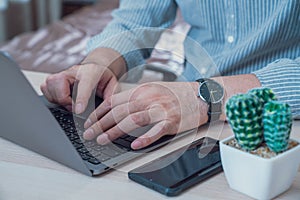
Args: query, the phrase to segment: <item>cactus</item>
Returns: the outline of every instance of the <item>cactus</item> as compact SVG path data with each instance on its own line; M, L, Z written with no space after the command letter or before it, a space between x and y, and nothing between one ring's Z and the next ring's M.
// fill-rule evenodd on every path
M256 96L261 102L263 106L268 102L271 101L277 100L277 99L273 91L269 88L254 88L256 89L252 89L248 91L248 94L252 94Z
M262 113L263 106L260 100L256 96L249 94L239 94L230 98L226 104L226 112L227 118L233 130L236 139L239 145L244 149L250 151L255 149L262 143L263 139Z
M269 149L277 153L284 151L288 148L289 139L292 123L292 117L290 108L287 104L276 101L277 100L272 90L268 88L258 88L256 89L249 90L247 94L241 94L231 97L226 104L226 112L227 118L232 128L238 143L242 148L248 151L255 150L264 140Z
M290 108L288 104L274 101L271 101L264 106L263 115L264 138L268 147L273 151L277 153L280 152L287 150L289 139L292 123L292 117Z

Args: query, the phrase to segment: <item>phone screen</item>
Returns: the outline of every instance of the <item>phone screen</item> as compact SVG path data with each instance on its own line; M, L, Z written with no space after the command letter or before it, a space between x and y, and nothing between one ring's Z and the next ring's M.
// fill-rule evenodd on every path
M155 160L129 172L129 178L133 180L158 191L167 195L175 195L182 190L185 189L195 183L205 179L214 174L222 170L218 141L208 137L204 137L194 142L189 146L186 146Z

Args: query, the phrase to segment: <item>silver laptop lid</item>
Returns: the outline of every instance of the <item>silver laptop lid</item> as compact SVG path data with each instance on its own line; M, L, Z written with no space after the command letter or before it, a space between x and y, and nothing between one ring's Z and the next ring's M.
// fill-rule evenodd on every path
M76 170L88 175L92 175L75 149L55 119L37 95L17 65L6 55L2 52L0 52L0 92L1 96L0 107L0 137L4 138L36 152L56 161L66 165Z

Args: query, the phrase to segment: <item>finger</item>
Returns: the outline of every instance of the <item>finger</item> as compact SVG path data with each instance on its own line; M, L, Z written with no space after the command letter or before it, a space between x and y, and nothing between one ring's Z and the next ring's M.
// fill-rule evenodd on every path
M89 128L90 126L98 121L103 126L101 126L104 132L105 131L112 127L122 120L123 119L130 114L129 107L128 109L128 104L124 104L117 106L108 112L108 113L98 120L98 117L95 115L87 119L86 123L84 124L84 128Z
M54 99L53 98L50 94L47 87L46 83L42 83L44 84L41 84L40 89L49 102L50 102L54 103Z
M94 88L96 84L94 84L89 80L85 78L80 80L79 79L77 90L77 94L75 102L75 113L78 114L83 113L86 108L92 93Z
M104 137L101 135L100 134L97 138L97 143L104 145L112 141L125 134L125 133L129 133L134 130L143 126L145 126L151 123L151 121L150 116L148 110L144 111L142 111L140 112L134 113L128 116L123 120L115 126L105 132L106 135L108 135Z
M119 93L109 97L102 102L96 109L96 110L91 113L88 118L84 126L86 128L87 128L96 122L106 114L112 109L117 106L120 105L124 104L128 102L128 96L130 96L128 93L128 91L124 91L126 92Z
M103 98L106 99L114 94L118 93L119 91L120 93L120 85L119 85L117 80L113 75L112 78L111 78L106 86L106 88L104 90L103 94Z
M85 130L83 134L83 138L86 140L92 140L98 136L99 134L103 133L103 130L101 122L97 121L99 122L95 123L90 127L86 130Z
M83 138L87 140L91 140L95 138L102 133L113 127L118 123L115 119L112 114L107 114L109 115L106 115L98 121L96 122L83 133ZM118 110L121 107L117 107ZM118 134L121 135L123 135L123 133ZM119 130L118 130L119 132L121 131Z
M101 119L95 123L89 128L85 131L83 135L84 139L88 140L92 140L93 139L102 133L106 131L107 131L106 134L109 135L109 138L114 139L122 135L128 131L131 131L141 126L137 126L133 127L134 121L129 119L132 118L138 118L137 113L135 113L128 116L123 120L116 121L113 117L113 115L109 114L105 116ZM99 141L103 141L100 139L103 137L99 137ZM121 123L117 125L116 125L119 121ZM105 142L100 143L104 145ZM109 141L104 140L107 142Z
M106 131L106 135L102 136L102 135L98 136L97 141L98 143L103 145L108 143L108 142L112 141L125 134L129 134L136 129L142 127L155 123L159 122L164 119L164 116L159 114L159 109L155 108L150 110L145 110L131 114L117 124L117 125L110 129Z
M105 68L101 78L98 84L97 89L97 95L104 98L104 99L110 96L114 93L114 87L118 84L117 79L116 77L110 69L106 68Z
M103 96L106 98L112 95L117 84L118 83L116 78L114 74L107 68L99 68L99 66L94 66L96 65L92 63L90 64L84 64L86 65L80 67L76 76L79 81L78 86L78 90L76 100L76 104L75 109L77 114L81 113L85 110L90 97L93 91L96 87L97 85L97 89L96 91L98 96ZM105 90L105 94L103 94L104 92Z
M148 124L151 122L148 110L145 111L139 112L132 114L128 116L118 124L116 125L115 126L116 122L111 122L115 120L113 119L106 118L103 120L101 119L85 131L83 135L85 139L89 140L93 139L98 136L97 141L100 144L105 144L109 142L111 140L113 140L119 137L125 133L131 132L135 129ZM105 131L106 135L99 135L104 132ZM108 130L107 131L108 127L113 127ZM104 124L107 123L109 124Z
M76 76L76 78L78 81L77 90L77 94L75 104L75 113L78 114L83 113L86 108L92 93L97 84L98 83L101 76L95 75L95 72L90 68L93 67L89 65L85 65L80 67Z
M172 124L167 121L161 121L151 128L148 132L143 135L139 137L131 143L131 148L134 149L140 149L145 147L151 144L156 141L163 136L168 134L172 133Z
M102 118L98 121L97 122L97 117L91 118L88 119L84 125L85 129L87 129L83 134L84 139L88 140L92 140L93 139L110 128L111 128L116 125L119 121L114 118L112 112L110 112L107 114ZM120 106L119 106L114 109L119 110L124 109ZM121 113L125 113L125 112L126 111L120 111ZM125 116L125 114L124 114L124 118ZM91 120L92 118L93 122ZM90 130L91 129L93 130Z
M40 87L40 88L44 95L47 99L49 102L54 103L55 103L55 102L51 95L50 95L46 85L46 83L43 83ZM62 105L69 111L72 112L73 108L72 110L73 100L71 104Z
M71 105L68 105L64 106L69 112L73 112L73 106Z
M60 73L58 74L50 75L46 80L46 86L44 86L48 89L43 89L44 92L51 98L52 98L52 102L59 103L57 104L64 105L70 105L72 104L72 100L70 96L70 85L72 85L74 81L71 77L68 77L68 75L64 73Z
M118 123L131 113L133 113L144 110L153 109L154 107L155 106L149 107L150 104L151 106L152 101L151 99L148 99L144 100L136 100L131 102L127 102L123 104L113 107L111 101L115 101L113 100L108 100L106 101L106 105L102 105L101 107L96 108L96 110L92 113L91 113L83 127L86 128L86 129L99 120L101 121L102 119L103 123L101 124L109 124L109 121L112 121ZM119 100L123 97L118 95L117 99Z
M91 126L98 121L98 119L102 118L105 114L109 112L112 108L110 101L111 100L105 99L96 109L96 110L91 113L87 119L84 125L85 130L86 129Z

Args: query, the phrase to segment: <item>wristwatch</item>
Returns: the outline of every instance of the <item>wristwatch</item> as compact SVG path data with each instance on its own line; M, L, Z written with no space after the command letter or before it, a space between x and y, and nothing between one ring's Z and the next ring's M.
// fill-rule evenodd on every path
M222 86L217 82L211 79L206 78L202 78L195 81L199 82L199 85L198 94L199 98L208 104L208 110L207 115L208 113L208 119L207 123L211 122L218 121L222 112L222 101L224 97L224 90Z

